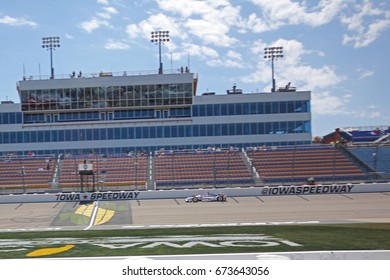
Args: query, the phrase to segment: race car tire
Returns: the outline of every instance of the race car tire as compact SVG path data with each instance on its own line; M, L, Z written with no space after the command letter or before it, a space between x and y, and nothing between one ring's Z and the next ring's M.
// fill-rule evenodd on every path
M198 202L198 198L194 197L193 199L192 197L192 201L195 203Z
M222 200L223 202L223 197L222 196L218 196L217 199L217 201L221 202Z

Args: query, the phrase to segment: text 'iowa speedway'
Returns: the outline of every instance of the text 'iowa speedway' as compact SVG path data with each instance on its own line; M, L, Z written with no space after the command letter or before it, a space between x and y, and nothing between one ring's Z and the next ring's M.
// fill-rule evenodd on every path
M350 193L355 186L350 184L346 184L344 185L329 185L307 186L296 186L274 187L264 187L261 191L263 195L287 195L320 194L331 194L346 193Z
M106 200L128 200L137 199L137 198L140 193L139 191L121 191L119 192L106 192L84 193L68 193L56 194L56 201L85 201Z

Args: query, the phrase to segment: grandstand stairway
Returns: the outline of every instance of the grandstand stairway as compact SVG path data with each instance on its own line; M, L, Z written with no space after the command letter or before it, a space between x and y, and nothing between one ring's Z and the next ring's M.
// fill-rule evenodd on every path
M146 189L149 190L155 190L154 172L154 165L155 161L153 156L151 154L149 157L147 168L147 172L148 176L146 182Z
M246 149L242 149L240 153L243 161L247 167L249 173L251 174L253 182L253 186L262 186L264 185L264 181L263 181L258 173L256 168L253 164L252 160L248 155L245 150Z
M53 166L54 167L54 171L52 177L51 182L49 182L49 186L47 190L47 192L51 192L52 193L56 192L60 192L61 190L59 182L60 173L62 162L62 155L58 155Z

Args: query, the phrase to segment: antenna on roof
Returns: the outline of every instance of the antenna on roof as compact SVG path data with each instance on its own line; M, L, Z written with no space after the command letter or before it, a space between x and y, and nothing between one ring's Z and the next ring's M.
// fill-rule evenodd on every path
M187 66L188 64L188 69L190 69L190 55L188 52L188 59Z
M23 63L23 79L26 75L25 65L23 61Z
M173 60L172 56L172 52L170 53L171 65L171 75L173 72L173 61L172 58Z

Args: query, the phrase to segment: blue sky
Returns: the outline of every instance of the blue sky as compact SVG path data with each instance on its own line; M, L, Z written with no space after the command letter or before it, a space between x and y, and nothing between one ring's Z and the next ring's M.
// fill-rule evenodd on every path
M11 1L0 0L0 30L2 37L0 48L0 99L19 102L15 84L25 75L50 75L50 53L41 47L42 36L60 36L61 46L53 52L55 74L69 74L73 71L86 73L158 70L158 47L150 42L150 32L158 30L169 30L171 41L162 47L164 68L165 72L177 71L181 66L190 66L191 72L199 74L198 95L208 90L223 94L235 83L245 92L271 91L271 63L264 59L264 47L279 46L284 47L284 57L275 63L276 86L283 86L289 82L300 90L312 90L313 136L322 136L338 127L352 127L390 125L389 69L390 55L390 2L382 0L322 0L318 1L268 0L90 0L21 0Z

